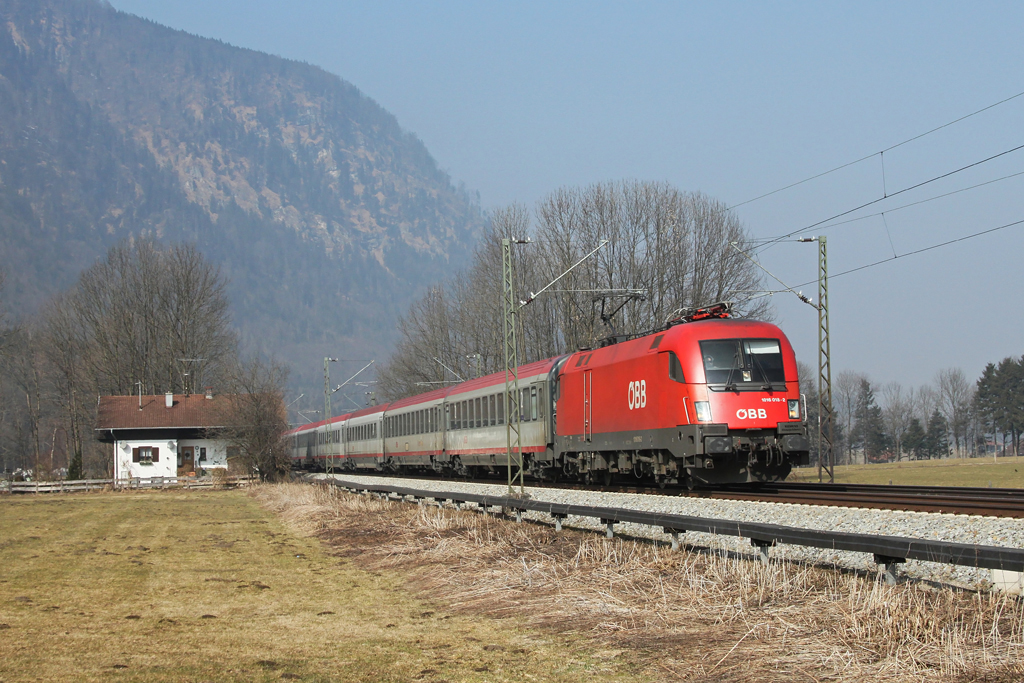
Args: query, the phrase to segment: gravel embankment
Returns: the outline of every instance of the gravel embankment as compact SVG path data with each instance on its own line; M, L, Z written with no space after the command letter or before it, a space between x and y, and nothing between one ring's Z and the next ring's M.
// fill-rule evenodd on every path
M652 495L563 490L527 487L527 493L535 500L569 504L623 508L717 519L774 524L803 528L895 536L1007 547L1024 548L1024 520L988 517L791 504L685 498ZM424 490L504 496L507 490L505 485L338 474L335 478L359 484L392 485ZM899 568L902 574L915 578L975 588L985 588L991 584L988 570L909 560ZM834 564L853 569L877 571L872 555L787 545L770 549L770 556L817 563ZM723 549L753 556L755 552L746 539L690 532L684 537L687 544ZM627 523L616 525L616 534L666 541L670 538L661 529ZM563 525L584 529L604 530L598 519L570 516ZM546 514L527 512L525 518L548 523L553 522Z

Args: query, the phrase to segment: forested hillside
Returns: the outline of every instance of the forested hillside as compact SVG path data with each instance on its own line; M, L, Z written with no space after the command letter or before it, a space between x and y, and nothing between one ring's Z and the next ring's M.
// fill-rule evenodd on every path
M162 241L195 243L228 277L232 312L245 343L265 348L292 364L294 381L312 380L323 355L380 353L395 341L394 319L441 271L466 256L483 223L478 206L441 171L420 141L401 129L395 118L353 86L319 68L185 34L118 11L94 0L0 0L0 250L7 273L6 304L16 315L30 315L55 292L66 287L114 243L128 236L151 236Z

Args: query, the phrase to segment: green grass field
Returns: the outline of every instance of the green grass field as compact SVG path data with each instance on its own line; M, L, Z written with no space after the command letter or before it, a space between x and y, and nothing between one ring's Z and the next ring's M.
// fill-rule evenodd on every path
M622 666L605 663L595 668L586 643L522 627L516 619L495 620L448 613L412 596L399 573L361 571L344 559L326 554L318 540L300 535L242 491L156 491L152 492L4 496L0 506L0 681L431 681L577 681L634 680Z
M995 462L988 458L930 460L880 464L837 466L835 470L835 482L842 483L953 486L1011 488L1024 488L1024 457L1004 457ZM817 468L797 468L790 474L789 481L818 481Z

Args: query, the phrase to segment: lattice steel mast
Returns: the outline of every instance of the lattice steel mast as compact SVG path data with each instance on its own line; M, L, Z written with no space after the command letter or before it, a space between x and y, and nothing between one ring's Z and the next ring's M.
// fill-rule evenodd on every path
M818 348L819 374L818 381L819 403L818 465L819 483L823 478L823 466L828 475L829 482L834 484L834 447L833 414L829 325L828 275L827 258L827 244L825 235L814 238L819 244L819 254L818 311L819 315L818 334Z
M516 331L516 316L518 304L515 299L512 254L512 243L522 241L506 238L502 238L502 271L503 327L505 370L505 405L507 446L506 450L507 462L507 481L509 497L513 496L513 477L512 470L514 454L518 470L518 475L521 496L524 491L524 479L522 451L520 434L521 430L520 399L518 384L518 361Z
M329 423L332 416L331 401L331 394L333 393L330 388L329 373L329 362L337 362L337 359L329 357L324 357L324 411L325 429L324 442L323 446L326 454L325 467L325 471L329 477L333 474L333 454L329 453L329 445L331 441L331 431Z

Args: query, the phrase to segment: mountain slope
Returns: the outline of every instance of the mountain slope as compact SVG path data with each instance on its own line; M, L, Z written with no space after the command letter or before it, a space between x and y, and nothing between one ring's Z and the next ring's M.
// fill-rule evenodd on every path
M314 377L322 355L363 355L389 347L394 339L394 318L421 289L466 256L483 222L478 206L441 171L420 141L401 129L394 117L349 84L319 68L185 34L118 11L93 0L0 0L0 245L9 274L7 298L13 310L30 311L70 282L114 242L130 235L152 235L166 241L193 241L230 276L235 318L245 338L291 362L300 377Z

